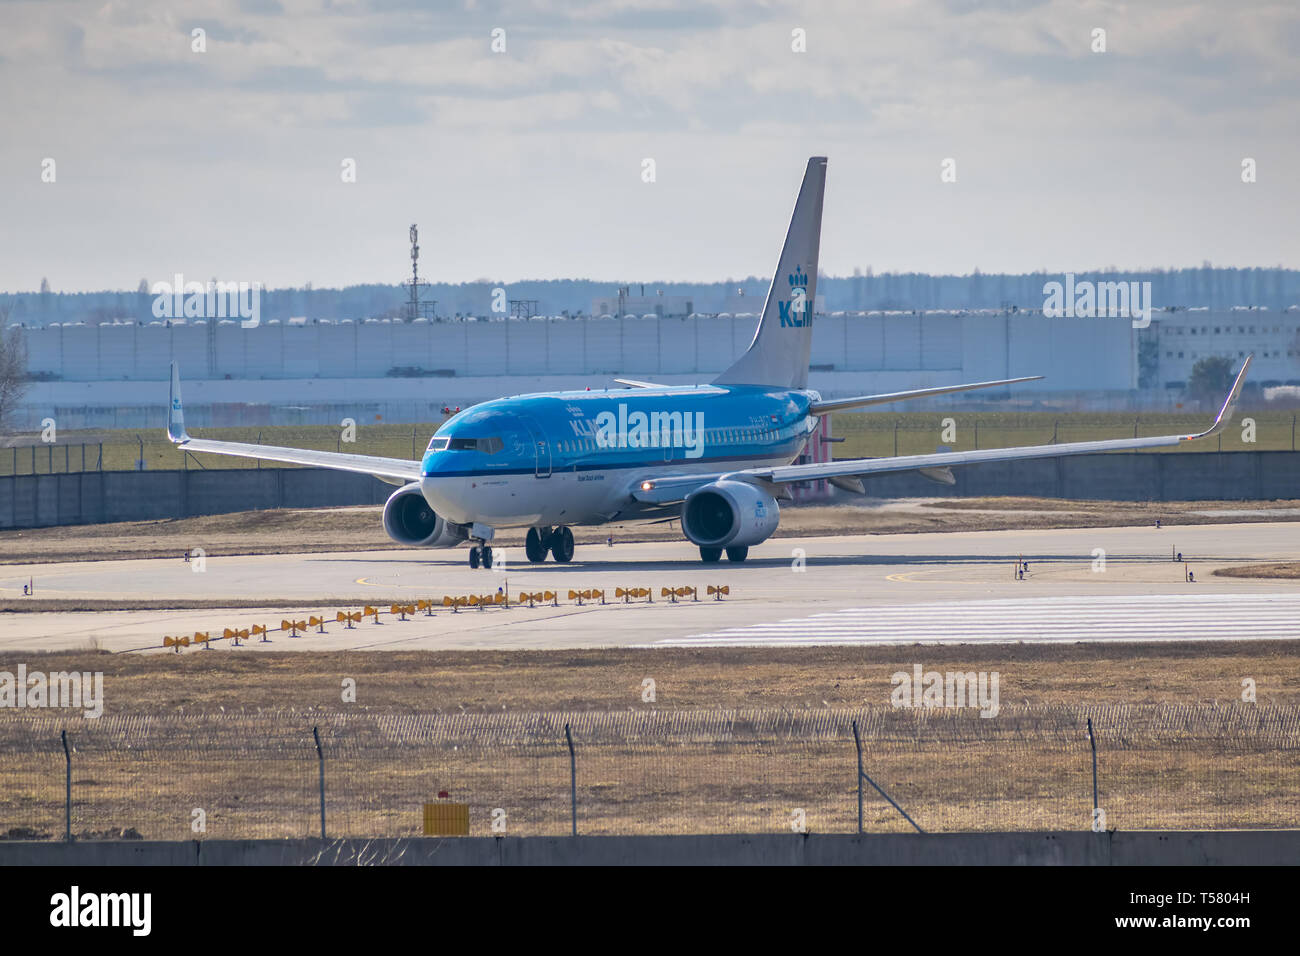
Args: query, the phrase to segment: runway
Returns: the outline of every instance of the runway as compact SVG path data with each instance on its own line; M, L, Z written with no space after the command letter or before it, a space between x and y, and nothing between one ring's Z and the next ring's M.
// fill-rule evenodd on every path
M1229 639L1300 638L1300 581L1213 577L1214 567L1295 560L1300 534L1295 523L1249 523L1200 526L909 534L773 539L753 549L747 564L702 566L690 544L663 542L581 547L571 566L516 564L511 549L503 549L504 568L470 571L463 550L206 557L201 567L173 559L6 566L0 572L0 595L17 602L30 576L38 599L180 599L298 602L294 607L0 614L0 652L97 648L118 652L161 652L164 637L266 624L270 639L235 648L219 640L210 653L303 650L525 649L612 646L687 646ZM388 614L348 629L332 620L337 610L467 594L488 594L557 590L561 605L420 613L403 622ZM310 615L329 618L325 633L274 634L281 621ZM650 587L654 604L615 601L615 588ZM575 604L567 591L603 588L608 603ZM696 586L700 600L665 601L660 589ZM726 585L732 592L720 602L707 597L708 585ZM1015 577L1015 563L1023 558L1030 570L1023 581ZM1179 551L1195 573L1195 583L1186 582Z
M1300 637L1300 594L1157 594L1116 597L1053 597L849 608L799 618L735 627L687 637L659 640L657 645L678 647L779 646L892 643L905 634L909 643L967 643L1021 641L1177 641L1189 638L1229 640Z

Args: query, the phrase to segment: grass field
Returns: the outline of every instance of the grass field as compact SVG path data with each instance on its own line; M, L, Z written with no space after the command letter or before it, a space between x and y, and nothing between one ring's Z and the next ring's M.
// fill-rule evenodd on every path
M75 472L84 470L135 471L142 454L146 470L298 467L292 465L215 455L189 456L177 449L159 431L125 430L121 431L59 432L59 443L0 447L0 475ZM357 427L355 443L343 443L341 429L333 426L303 426L195 429L195 437L353 453L412 460L421 456L437 424L412 425L367 425Z
M1265 564L1215 569L1213 573L1217 576L1248 578L1300 579L1300 562Z
M386 714L611 711L641 708L641 682L647 675L657 680L657 709L768 708L796 710L888 704L889 674L923 660L927 667L1000 671L1003 703L1042 706L1231 702L1240 698L1242 676L1255 679L1261 703L1300 706L1300 641L1206 642L1123 646L1028 644L985 646L740 648L383 652L191 652L183 655L113 654L98 651L0 654L0 670L12 671L21 659L32 669L103 671L108 714L139 716L296 708L306 713L340 713L353 710ZM361 690L356 709L340 705L340 679L353 676Z
M1092 714L1098 736L1100 797L1109 826L1122 828L1296 826L1300 773L1295 722L1300 695L1300 654L1289 642L1104 647L1050 646L557 651L133 656L84 652L24 656L28 668L103 671L106 716L95 722L44 712L0 718L0 833L57 838L62 822L63 755L57 732L66 726L73 748L73 832L104 834L131 830L147 839L191 839L192 810L206 811L209 838L308 836L317 827L315 725L325 743L328 827L332 836L402 836L420 832L420 806L444 789L471 807L471 834L486 835L494 808L506 809L512 834L564 834L569 821L568 760L562 726L574 726L580 830L585 833L764 832L787 830L797 807L815 832L850 831L856 826L855 753L847 719L862 722L865 768L928 830L1088 829L1091 817L1090 751L1083 714ZM891 675L918 662L933 670L999 671L1003 714L987 721L971 713L898 711L890 708ZM865 827L871 831L909 829L896 812L868 790ZM1258 683L1258 706L1239 703L1243 676ZM342 680L356 681L357 703L341 703ZM641 697L646 677L656 680L656 701Z
M1209 426L1213 415L1166 414L1024 413L921 413L845 414L832 417L833 436L846 439L835 448L835 457L873 457L931 453L943 444L955 451L1201 432ZM1209 451L1295 450L1295 418L1291 412L1239 412L1235 424L1210 441L1153 450L1159 453L1193 453ZM1254 419L1254 442L1243 441L1242 418ZM944 420L951 418L953 427L952 441L944 441Z
M836 458L865 457L931 453L941 444L959 450L1202 432L1213 416L1184 414L1004 413L843 413L832 418L833 435L844 440L833 449ZM126 430L103 432L60 432L58 444L28 444L0 449L0 475L95 470L134 470L142 452L147 470L187 468L257 468L257 461L213 455L186 456L171 445L159 431ZM419 458L439 423L408 425L358 425L354 444L341 442L342 429L335 426L296 426L194 429L196 437L411 459ZM1239 412L1236 424L1209 442L1180 445L1154 451L1165 453L1296 449L1296 417L1292 412ZM1244 441L1243 418L1254 420L1254 442ZM955 429L951 441L944 441L944 420L951 417ZM263 461L259 467L296 467Z

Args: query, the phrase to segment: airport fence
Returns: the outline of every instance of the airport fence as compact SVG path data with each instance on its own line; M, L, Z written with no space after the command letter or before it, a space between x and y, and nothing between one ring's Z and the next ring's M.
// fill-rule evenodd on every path
M30 436L15 440L7 447L0 447L0 476L129 471L251 469L301 467L275 462L210 455L196 456L175 447L159 430L146 433L112 433L89 441L73 435L50 443ZM259 444L273 444L327 451L418 460L439 424L416 425L369 425L347 434L341 429L330 426L226 429L205 431L205 436Z
M989 719L969 710L868 708L857 709L342 715L299 711L150 716L110 716L64 723L45 714L9 712L0 723L0 837L11 839L225 839L449 835L684 834L694 833L948 831L1279 828L1300 826L1300 706L1237 705L1006 707Z

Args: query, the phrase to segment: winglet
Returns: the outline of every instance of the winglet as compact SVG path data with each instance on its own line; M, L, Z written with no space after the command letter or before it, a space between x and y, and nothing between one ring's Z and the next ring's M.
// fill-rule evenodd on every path
M1213 425L1206 431L1197 435L1189 436L1184 440L1195 440L1210 437L1223 430L1232 420L1235 413L1235 408L1245 381L1246 375L1254 356L1252 352L1246 358L1235 380L1233 385L1220 410Z
M178 364L172 360L171 365L171 373L167 432L169 440L177 444L187 442L190 438L185 430Z

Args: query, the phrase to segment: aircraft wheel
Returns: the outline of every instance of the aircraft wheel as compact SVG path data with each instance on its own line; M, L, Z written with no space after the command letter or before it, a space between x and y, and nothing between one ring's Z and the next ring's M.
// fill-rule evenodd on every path
M469 553L469 565L471 569L478 569L480 565L480 550L478 546L471 546Z
M493 554L491 546L485 546L482 550L482 566L487 569L491 568L493 564Z
M571 561L574 553L574 539L571 531L568 527L562 526L556 530L552 536L551 551L556 563L567 563Z
M699 548L701 560L705 563L716 563L720 561L722 553L722 549L718 548L704 547Z
M737 546L726 548L726 554L729 561L735 563L741 563L746 560L749 550L748 546Z
M536 528L530 528L527 533L525 543L526 558L532 563L540 563L545 561L548 551L540 530Z

